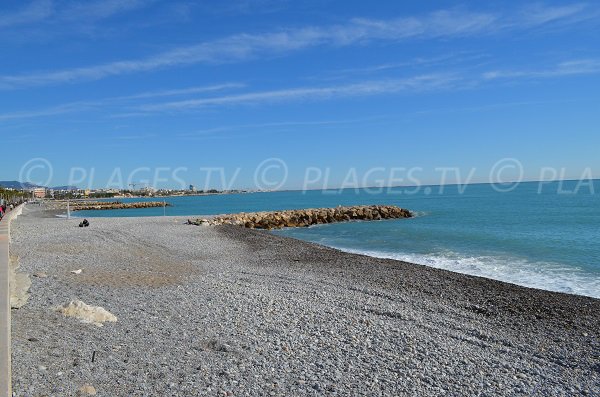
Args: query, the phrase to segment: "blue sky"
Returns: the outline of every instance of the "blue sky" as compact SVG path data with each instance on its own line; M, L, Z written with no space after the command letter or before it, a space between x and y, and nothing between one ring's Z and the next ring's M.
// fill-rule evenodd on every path
M392 169L417 169L413 175L420 183L439 183L442 168L459 167L462 182L473 169L471 182L487 181L494 164L504 158L516 158L523 166L523 179L539 179L545 166L557 169L542 176L563 178L600 177L600 45L600 7L597 3L500 1L457 3L444 1L388 2L239 0L227 2L136 0L81 1L4 1L0 6L0 125L3 141L0 181L27 176L34 182L46 181L47 169L22 170L30 160L40 158L52 167L50 186L73 182L94 187L141 181L161 187L189 184L218 187L219 172L207 183L207 169L222 167L226 182L236 188L253 188L258 164L273 158L284 160L288 176L281 188L302 188L308 168L317 167L329 173L328 188L348 184L349 170L355 170L361 185L388 178ZM514 179L518 172L509 168L502 178ZM276 180L277 167L264 171ZM409 179L399 171L392 180Z

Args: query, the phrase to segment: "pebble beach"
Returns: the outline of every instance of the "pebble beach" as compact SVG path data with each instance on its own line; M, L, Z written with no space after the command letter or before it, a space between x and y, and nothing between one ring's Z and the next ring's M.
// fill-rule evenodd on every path
M11 255L18 259L19 271L28 274L32 282L27 303L12 312L13 391L15 396L71 396L95 394L101 396L288 396L292 395L387 396L494 396L503 395L552 396L597 395L600 388L600 299L521 287L505 283L397 261L347 253L314 244L230 225L214 226L187 225L184 217L126 218L93 218L87 228L77 227L81 220L58 218L42 208L27 206L11 228ZM100 326L62 315L56 308L74 301L103 308L117 319Z

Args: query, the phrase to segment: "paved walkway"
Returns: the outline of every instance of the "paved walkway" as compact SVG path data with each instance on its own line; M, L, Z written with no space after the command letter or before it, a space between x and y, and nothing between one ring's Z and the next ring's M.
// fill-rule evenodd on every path
M11 380L11 355L10 350L11 342L10 295L9 280L10 276L9 261L9 241L10 221L21 213L23 207L18 207L6 214L0 223L0 397L12 397Z

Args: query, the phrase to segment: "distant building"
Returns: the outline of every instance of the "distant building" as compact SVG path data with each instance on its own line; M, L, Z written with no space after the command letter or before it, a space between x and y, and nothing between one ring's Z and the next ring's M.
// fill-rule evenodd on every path
M190 185L189 188L190 191L192 192L196 192L197 190L195 186L194 185Z
M155 193L156 189L152 187L145 187L141 189L140 192L149 196L153 196Z
M40 188L36 188L32 189L33 196L36 198L45 198L46 196L46 189L41 187Z

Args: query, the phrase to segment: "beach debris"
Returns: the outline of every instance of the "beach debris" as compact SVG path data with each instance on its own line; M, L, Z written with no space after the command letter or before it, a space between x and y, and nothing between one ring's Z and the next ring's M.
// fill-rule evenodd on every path
M78 391L78 396L92 396L97 394L95 387L89 384L84 384Z
M210 218L198 219L192 223L197 225L210 226L229 224L255 229L279 229L287 227L307 227L313 225L358 220L367 221L388 219L409 218L414 215L409 211L396 206L384 205L364 205L360 206L353 206L330 208L324 208L262 212L232 214L217 216Z
M48 277L47 273L43 272L35 272L37 273L33 273L33 277L40 278L46 278Z
M57 307L55 310L67 317L73 317L79 319L81 322L95 325L101 327L104 322L117 322L117 317L103 308L101 307L88 305L81 301L76 300L62 306Z
M80 229L82 227L88 227L89 225L89 221L86 219L85 219L80 223L79 224Z
M83 269L78 269L76 270L72 270L70 273L78 275L82 273L83 271Z

